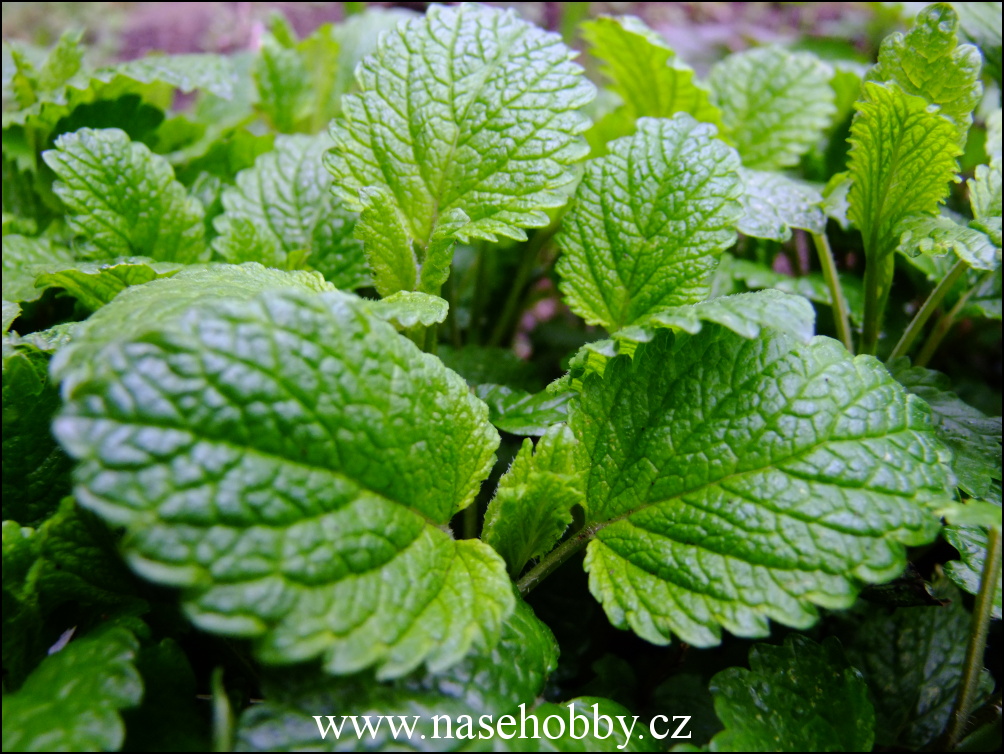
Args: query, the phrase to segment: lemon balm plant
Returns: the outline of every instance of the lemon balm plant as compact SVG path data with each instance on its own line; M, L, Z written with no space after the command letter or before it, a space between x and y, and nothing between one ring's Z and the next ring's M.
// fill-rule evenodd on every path
M91 71L71 34L47 53L5 42L3 174L3 738L5 750L107 749L497 748L644 749L681 743L647 722L686 717L687 744L717 750L868 750L875 746L992 748L1000 730L999 693L982 665L989 625L1001 615L1001 421L962 401L961 388L991 410L999 395L926 368L959 323L999 349L1001 232L999 4L932 5L881 44L876 65L773 46L728 55L702 79L651 29L634 17L601 17L581 24L595 84L559 36L488 6L433 7L424 15L372 10L301 39L277 17L254 56L159 56ZM479 737L471 720L517 714L540 721L569 711L646 721L629 736ZM324 737L315 716L408 715L417 725L402 738L386 726L361 736ZM436 715L461 721L453 738L437 738ZM566 306L557 319L540 323L541 300ZM191 94L187 109L172 110L175 92Z

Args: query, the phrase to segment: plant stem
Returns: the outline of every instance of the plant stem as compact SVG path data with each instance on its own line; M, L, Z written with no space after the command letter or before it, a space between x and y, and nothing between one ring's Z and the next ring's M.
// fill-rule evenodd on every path
M914 362L917 366L926 366L939 347L942 341L954 325L963 309L977 289L983 285L986 279L991 273L987 273L957 301L954 307L947 313L941 316L926 340Z
M597 530L597 526L586 526L542 558L539 562L518 581L517 585L520 595L524 597L549 575L576 553L585 547Z
M523 247L520 260L511 287L500 315L497 319L487 344L491 346L498 346L502 344L507 334L511 333L515 326L524 297L525 290L537 261L541 249L548 240L553 236L554 230L550 228L538 230L533 237Z
M477 257L475 263L475 287L471 310L471 319L467 339L468 344L481 345L482 320L489 295L488 287L489 283L489 276L487 266L487 255L484 243L479 243L476 249Z
M819 234L811 233L813 240L821 265L825 281L829 289L832 301L833 316L838 337L849 352L853 353L853 346L848 308L839 278L833 254L825 232Z
M477 502L473 502L464 509L462 522L463 528L463 539L472 539L477 538L478 534L477 528L478 518Z
M454 272L451 266L451 272L443 287L443 293L448 303L447 325L450 341L454 348L461 348L461 340L458 320L456 310L457 303L456 289L454 279Z
M919 335L934 312L941 303L947 293L967 270L968 266L964 261L958 260L930 294L907 328L889 356L890 361L901 356L907 355L915 340Z
M212 721L213 735L213 751L218 752L229 752L233 750L233 714L230 701L225 689L223 676L224 670L222 666L218 666L214 670L211 677L211 684L213 717Z
M859 352L866 354L872 354L876 352L881 329L881 325L888 298L888 288L892 278L892 271L893 261L890 253L879 259L868 257L864 275L865 298L864 319ZM866 251L870 246L866 243Z
M979 591L976 596L962 677L946 733L946 750L954 750L963 737L976 694L979 676L982 669L987 637L997 585L997 575L1002 566L1001 531L992 526L988 532L988 543Z

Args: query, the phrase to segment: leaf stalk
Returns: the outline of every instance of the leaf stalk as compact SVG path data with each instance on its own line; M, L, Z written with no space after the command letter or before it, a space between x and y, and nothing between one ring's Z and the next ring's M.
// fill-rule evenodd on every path
M968 269L968 265L960 258L930 294L920 309L915 315L889 356L890 360L906 355L930 318L941 303L948 292Z
M825 281L830 292L835 325L838 337L850 353L854 354L847 302L843 292L832 251L827 237L825 233L811 233L820 262Z
M545 556L517 582L517 588L523 598L573 555L585 547L599 528L594 525L585 527L577 532L568 539Z

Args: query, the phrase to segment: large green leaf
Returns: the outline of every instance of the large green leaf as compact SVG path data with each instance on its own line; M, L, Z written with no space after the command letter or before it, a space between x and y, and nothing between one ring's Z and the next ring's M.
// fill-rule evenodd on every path
M951 390L951 381L946 375L921 367L912 367L908 359L902 358L888 364L889 371L907 390L923 399L931 408L936 432L942 441L953 451L954 457L952 466L959 484L968 494L983 497L988 493L994 480L1000 483L1002 458L1001 439L1001 417L988 417L977 409L968 405Z
M797 634L788 637L782 646L759 644L750 649L749 669L733 668L720 672L712 679L711 689L715 699L715 710L726 729L712 738L710 751L870 751L875 737L875 712L861 673L849 664L838 641L830 638L821 645Z
M383 36L375 54L364 59L355 72L360 91L343 99L344 118L331 124L335 145L328 164L335 176L335 190L360 212L377 200L382 208L372 220L364 211L361 224L378 223L369 233L381 233L385 217L400 217L405 255L417 244L419 264L423 262L440 217L466 221L454 231L454 238L496 240L498 236L525 240L524 228L546 226L550 219L545 211L567 202L567 186L575 177L570 165L585 156L586 146L579 135L588 123L577 111L593 97L594 89L559 38L516 18L514 13L466 3L458 8L432 6L426 16L404 23ZM449 263L449 249L439 251Z
M84 238L83 253L90 258L99 259L134 256L147 256L159 261L194 262L205 258L203 208L197 200L188 197L183 186L175 180L173 170L165 158L154 154L142 143L131 142L126 133L118 129L82 130L61 136L56 143L57 149L44 152L43 157L59 178L53 189L67 207L70 229Z
M937 584L936 593L949 600L944 606L907 607L894 609L870 607L864 615L851 615L840 635L845 643L849 659L862 673L871 690L877 719L876 742L884 746L918 749L929 743L945 729L964 668L966 645L962 639L969 634L971 617L962 604L961 595L949 586ZM993 681L985 671L980 677L980 693L986 695L993 687Z
M132 339L117 338L101 350L87 377L68 386L66 406L53 431L79 464L75 492L80 503L128 530L124 550L132 566L149 579L183 588L183 601L191 620L204 629L253 638L256 655L267 664L283 664L321 656L329 673L345 674L376 665L379 677L397 677L424 663L435 670L459 661L473 646L491 647L514 602L501 558L479 540L456 541L443 529L455 512L471 503L492 464L499 437L487 420L487 410L460 378L367 311L365 303L350 294L273 291L247 301L229 300L188 309L184 315Z
M356 219L331 193L332 178L322 167L322 155L331 142L326 136L280 136L275 143L275 150L258 157L253 168L238 173L236 186L223 191L222 201L225 212L213 222L220 236L214 242L215 251L228 262L255 261L271 267L288 268L301 265L305 261L341 289L357 288L367 280L361 244L352 237ZM238 221L250 224L257 243L248 244L242 231L247 226Z
M493 547L503 556L513 577L518 576L528 561L546 554L562 535L572 520L572 506L584 502L583 475L576 458L576 441L571 429L560 423L545 432L535 447L530 439L524 441L512 465L500 480L495 496L487 508L482 539Z
M829 83L833 72L811 53L788 51L778 47L762 47L731 55L713 67L710 76L713 102L720 108L727 135L735 145L746 167L762 171L792 166L821 139L836 109L834 103L835 95Z
M984 92L980 79L981 57L978 49L972 45L958 43L959 17L948 3L936 3L926 7L917 16L913 26L907 34L894 33L884 39L879 52L877 65L868 73L867 80L881 82L893 82L908 94L919 96L940 108L940 112L956 124L956 139L960 147L965 145L966 137L972 122L972 113Z
M735 239L734 225L741 215L739 162L735 152L716 139L714 126L697 123L690 115L679 114L670 119L640 119L635 135L610 143L610 154L589 162L557 242L564 252L558 264L562 291L571 309L592 324L600 324L612 331L640 320L662 308L695 303L706 297L718 257Z
M769 618L803 629L816 621L817 607L838 608L850 605L862 583L877 583L897 575L905 565L905 546L929 542L938 534L937 503L946 501L950 487L949 455L934 435L925 404L904 391L872 357L852 357L835 341L817 337L804 345L779 332L766 331L752 341L719 326L708 325L691 338L662 331L631 358L622 355L610 360L602 374L586 373L578 401L573 401L570 422L589 462L586 490L587 526L595 532L586 556L591 588L615 626L631 629L649 641L666 644L673 633L692 646L716 645L722 627L740 636L765 636Z
M143 692L142 680L133 663L138 647L135 637L126 629L115 627L72 641L63 649L45 659L17 693L3 695L3 747L5 751L116 751L121 747L125 733L119 710L137 705Z
M611 83L611 89L621 98L621 106L604 117L604 123L597 126L607 138L625 136L634 131L636 120L641 117L667 118L678 112L690 113L696 120L721 127L721 112L711 103L709 91L696 81L694 71L677 56L662 37L634 16L604 17L582 23L582 35L590 44L590 53L602 61L601 72Z

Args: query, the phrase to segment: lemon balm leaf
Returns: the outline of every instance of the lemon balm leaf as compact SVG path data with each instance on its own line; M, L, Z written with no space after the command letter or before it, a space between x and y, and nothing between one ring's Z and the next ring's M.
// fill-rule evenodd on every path
M127 530L124 553L134 568L149 579L181 588L185 610L196 625L213 632L252 639L257 657L267 664L286 664L320 657L329 673L347 674L373 667L380 678L398 677L423 664L436 671L459 661L472 649L493 647L514 600L502 560L478 540L455 541L444 528L454 513L472 502L493 461L498 439L483 404L471 395L464 381L368 312L362 300L340 293L311 294L281 290L192 308L138 337L113 340L99 352L98 365L68 386L66 408L53 426L58 439L78 461L75 492L80 503Z
M735 222L741 217L739 163L736 153L715 137L714 126L698 123L689 115L679 114L670 119L640 119L636 134L610 143L610 154L589 161L557 240L563 252L557 267L567 305L589 323L599 324L612 331L636 322L661 308L696 303L707 296L711 276L723 251L735 240Z

